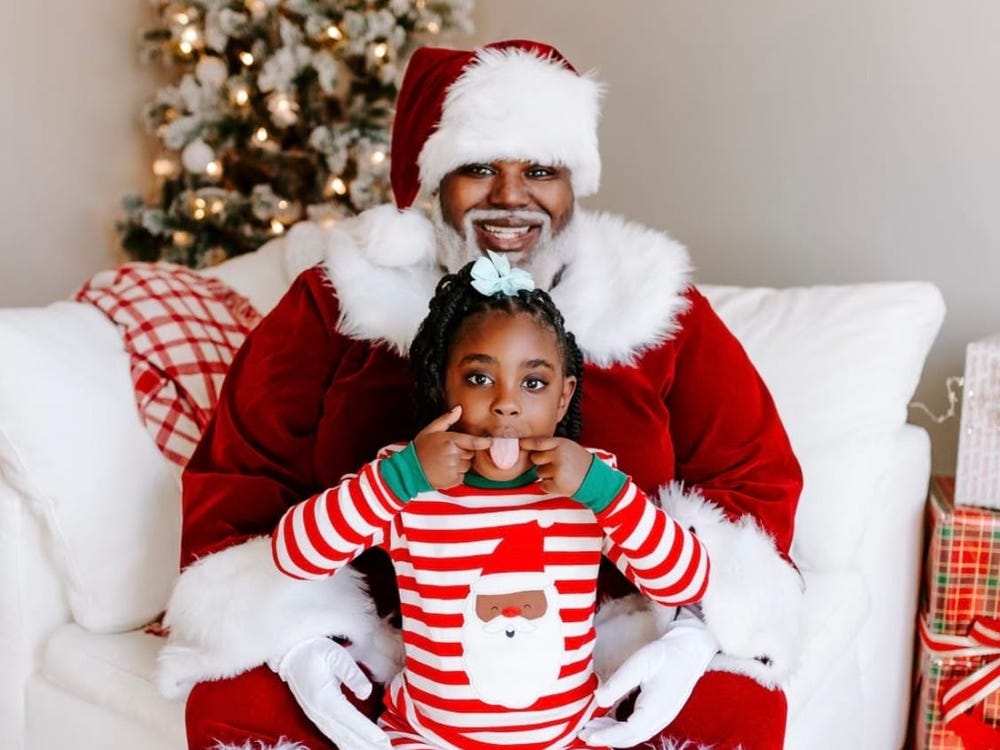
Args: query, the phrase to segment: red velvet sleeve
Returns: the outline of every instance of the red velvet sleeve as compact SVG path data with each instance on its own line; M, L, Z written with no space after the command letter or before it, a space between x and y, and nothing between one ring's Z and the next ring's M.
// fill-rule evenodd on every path
M315 460L316 435L325 391L344 348L344 340L335 332L338 307L324 271L317 267L302 274L276 306L249 335L234 360L222 387L218 406L183 475L183 519L181 549L181 568L203 556L262 534L270 534L287 508L317 491Z
M792 539L795 511L802 486L802 474L770 393L738 340L726 327L703 295L693 288L686 293L691 304L679 322L681 326L676 339L676 364L672 383L665 397L671 416L677 478L698 489L707 498L721 506L733 519L749 513L773 536L779 550L787 557Z

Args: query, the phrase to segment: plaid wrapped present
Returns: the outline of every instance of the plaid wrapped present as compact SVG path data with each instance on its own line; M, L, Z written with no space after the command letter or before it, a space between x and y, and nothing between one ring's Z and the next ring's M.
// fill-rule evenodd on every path
M954 501L957 506L975 506L1000 509L1000 335L968 343L966 351L963 385L963 396L958 447Z
M918 750L981 750L1000 748L1000 513L988 510L954 506L954 478L934 476L931 481L928 505L928 539L924 575L924 598L920 623L919 681L914 702L914 747Z

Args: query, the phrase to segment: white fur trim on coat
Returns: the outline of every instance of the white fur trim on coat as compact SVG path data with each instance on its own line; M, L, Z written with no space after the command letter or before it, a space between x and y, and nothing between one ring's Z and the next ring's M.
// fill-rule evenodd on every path
M711 563L709 583L701 604L704 620L720 645L721 653L715 657L709 668L743 674L769 688L783 687L796 667L801 648L801 628L804 586L799 573L781 557L771 537L759 527L753 517L745 516L735 522L730 521L718 506L675 482L660 490L659 502L681 526L692 528L707 549Z
M748 515L735 523L728 520L720 508L699 495L675 483L661 489L658 500L673 518L683 526L692 528L707 548L711 563L709 584L699 607L706 625L719 642L721 651L710 664L710 669L743 674L770 689L784 687L795 668L801 649L801 629L803 585L798 572L781 558L771 538ZM661 607L637 594L605 603L594 616L597 635L594 652L595 671L603 677L613 672L633 653L665 632L675 610Z
M306 746L296 742L292 742L281 739L278 743L273 745L259 741L248 740L244 743L239 745L220 743L213 746L210 750L309 750Z
M595 193L599 187L601 167L597 136L601 89L591 74L578 75L557 61L544 59L524 50L483 49L449 88L445 96L440 123L424 144L418 159L423 195L428 195L437 189L445 175L464 164L509 159L570 167L574 193L580 198Z
M573 232L565 272L551 293L588 361L601 366L632 362L641 351L671 337L676 330L678 317L688 306L684 293L690 281L690 261L685 249L664 234L610 215L577 210L568 232ZM432 221L416 208L399 213L394 207L381 207L338 223L326 233L326 267L341 305L340 331L352 338L383 341L399 353L406 354L442 273L435 262Z
M158 655L157 685L163 696L174 699L183 698L198 681L231 677L285 653L293 645L310 637L336 635L350 639L350 654L370 668L378 681L386 681L399 670L399 653L384 641L384 629L359 574L347 566L330 578L307 581L294 580L280 573L273 563L269 537L259 537L209 555L192 564L179 577L168 604L163 625L170 629L167 642Z
M595 613L594 624L596 635L593 657L594 672L603 681L620 668L629 657L639 649L662 636L677 614L677 607L661 607L640 594L635 593L604 602Z

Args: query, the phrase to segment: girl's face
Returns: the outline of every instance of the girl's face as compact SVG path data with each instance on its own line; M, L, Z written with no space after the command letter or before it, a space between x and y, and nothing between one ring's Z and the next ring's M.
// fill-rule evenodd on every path
M507 438L551 437L566 411L576 385L576 377L565 375L555 331L527 314L492 311L470 317L456 332L447 361L445 379L445 397L449 408L462 405L462 417L452 429L469 434ZM473 471L491 480L512 480L532 467L527 452L521 451L514 466L504 470L493 464L488 451L480 451L473 459Z

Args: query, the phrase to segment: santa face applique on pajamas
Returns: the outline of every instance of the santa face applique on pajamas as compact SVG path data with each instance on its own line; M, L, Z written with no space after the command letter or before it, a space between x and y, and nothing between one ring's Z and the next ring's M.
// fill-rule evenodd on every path
M553 578L545 571L543 561L543 531L539 523L533 521L506 530L465 599L461 637L464 667L474 693L485 703L513 709L523 709L555 691L564 664L566 635L561 613L560 598ZM581 549L589 545L580 542Z
M395 747L461 750L587 748L575 735L599 710L593 698L598 683L592 664L597 573L602 555L607 555L649 597L674 607L699 599L708 581L708 560L699 540L656 507L625 475L612 468L613 456L597 452L583 485L572 498L545 493L531 471L512 481L496 482L469 474L464 485L435 491L426 482L411 446L394 446L337 486L289 509L273 535L274 558L280 570L297 578L314 578L332 574L367 547L381 546L392 556L399 584L405 663L386 691L386 710L380 721Z

